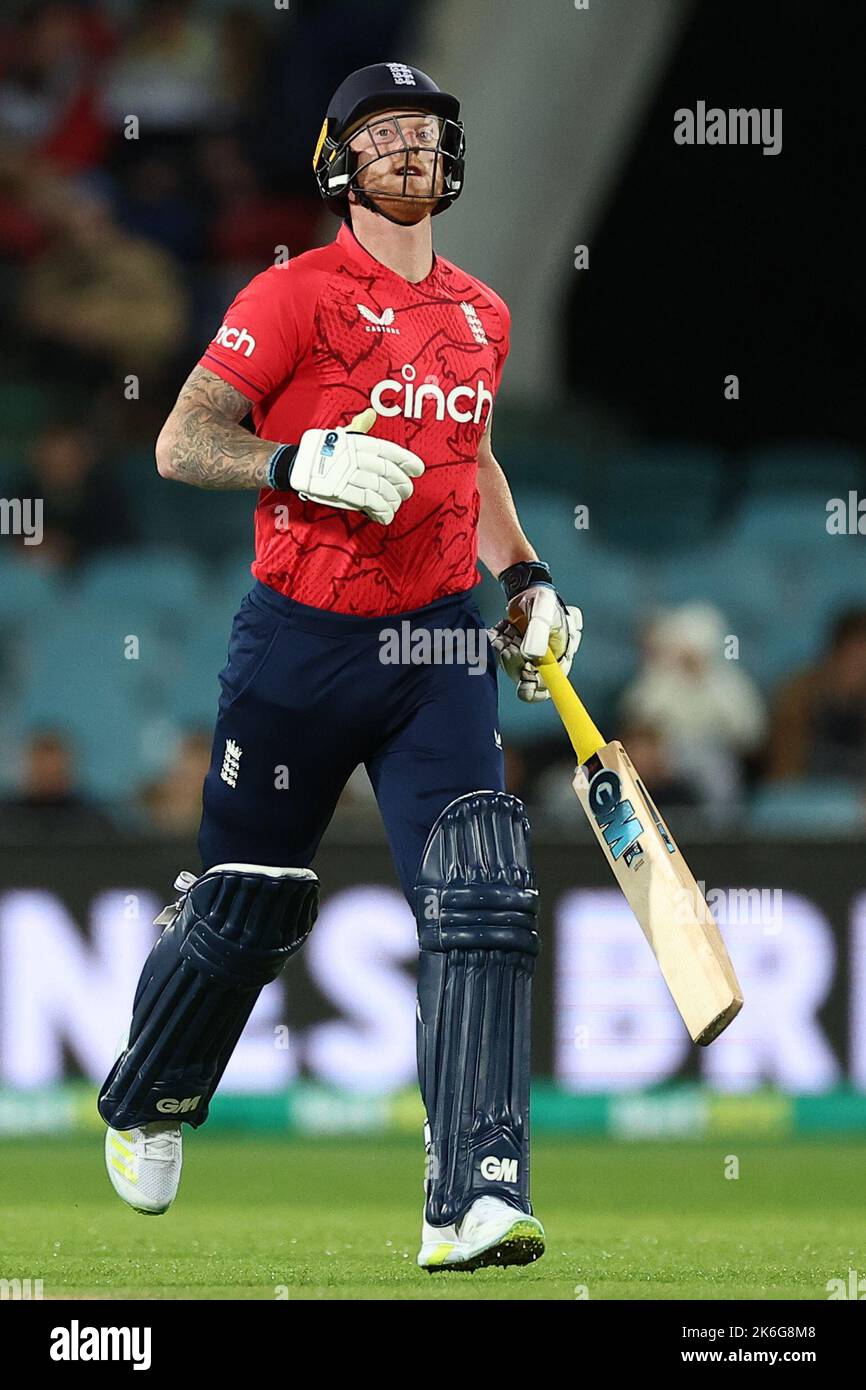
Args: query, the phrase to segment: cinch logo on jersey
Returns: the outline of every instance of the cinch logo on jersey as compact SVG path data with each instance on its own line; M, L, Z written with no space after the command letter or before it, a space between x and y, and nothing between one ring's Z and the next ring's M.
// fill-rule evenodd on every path
M481 423L486 404L488 415L494 398L479 376L475 387L458 385L446 394L437 384L426 382L417 387L413 384L417 375L416 368L406 363L401 370L402 381L386 379L376 383L371 392L371 405L383 416L401 416L411 419L421 419L425 405L429 402L433 404L436 419L442 421L446 416L455 421ZM460 408L465 401L465 408Z
M518 1176L518 1159L500 1159L495 1156L491 1155L484 1158L480 1165L480 1172L486 1180L516 1183Z
M358 303L356 306L362 318L368 320L364 331L371 332L378 332L399 335L399 328L393 327L395 312L392 307L385 308L379 317L365 305Z
M590 808L601 830L606 844L614 860L625 855L624 863L629 866L644 854L638 839L645 829L635 814L631 802L622 798L622 786L620 777L614 770L602 767L593 777L588 787L588 799Z
M226 347L235 352L242 351L245 357L250 357L256 348L256 339L244 328L231 328L223 324L216 334L214 342Z

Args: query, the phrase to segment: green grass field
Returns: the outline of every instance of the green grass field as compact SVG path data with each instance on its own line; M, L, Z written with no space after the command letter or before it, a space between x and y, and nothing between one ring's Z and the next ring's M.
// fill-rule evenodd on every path
M827 1299L826 1280L846 1277L850 1266L866 1272L866 1205L862 1199L866 1142L632 1144L541 1139L534 1145L534 1201L548 1234L548 1253L533 1267L431 1277L415 1268L422 1194L419 1147L404 1140L284 1140L187 1134L185 1170L178 1201L163 1217L147 1218L129 1211L112 1193L102 1166L101 1139L9 1140L0 1145L0 1278L42 1278L45 1298L233 1298L273 1300L280 1285L288 1299L574 1299L585 1285L590 1299ZM724 1159L731 1152L740 1158L740 1179L725 1180Z

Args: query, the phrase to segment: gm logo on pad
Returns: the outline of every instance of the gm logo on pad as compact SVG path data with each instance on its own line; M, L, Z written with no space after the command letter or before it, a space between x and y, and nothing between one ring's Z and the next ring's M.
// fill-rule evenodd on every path
M516 1183L518 1178L518 1159L499 1158L494 1155L489 1155L482 1160L480 1167L481 1174L487 1181L500 1181L508 1183Z
M180 1099L166 1098L159 1100L156 1104L156 1109L162 1113L188 1113L196 1109L200 1102L202 1096L197 1096Z

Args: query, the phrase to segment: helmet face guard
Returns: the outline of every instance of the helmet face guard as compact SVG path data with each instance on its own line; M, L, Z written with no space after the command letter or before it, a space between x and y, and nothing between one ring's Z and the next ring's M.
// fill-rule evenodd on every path
M441 211L458 197L462 189L465 146L464 128L461 122L430 113L420 125L415 124L417 116L387 114L367 117L343 136L330 137L324 128L316 154L315 171L321 195L335 211L347 212L350 190L355 192L363 202L378 197L384 200L415 202L420 199L435 201L434 213ZM370 169L401 177L401 186L393 191L375 188L363 189L358 176ZM367 148L359 150L351 148L360 136L366 140Z

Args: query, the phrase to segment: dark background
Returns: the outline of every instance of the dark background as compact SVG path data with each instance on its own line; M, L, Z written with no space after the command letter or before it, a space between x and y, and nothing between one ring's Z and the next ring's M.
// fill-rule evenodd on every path
M866 16L860 4L758 1L746 5L698 3L667 74L660 85L596 239L591 271L568 296L563 325L571 388L592 390L652 437L701 438L732 448L805 435L864 443L866 431L862 394L866 371L866 286L863 274L863 163L866 152L866 111L862 97ZM701 99L711 108L783 107L782 151L765 157L760 148L680 146L672 140L672 113ZM740 375L740 406L731 410L718 388L727 373Z

